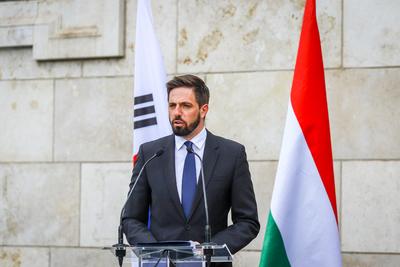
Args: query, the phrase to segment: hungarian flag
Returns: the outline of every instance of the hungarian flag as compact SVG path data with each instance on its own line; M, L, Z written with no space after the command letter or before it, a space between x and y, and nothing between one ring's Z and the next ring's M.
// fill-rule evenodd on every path
M153 21L151 9L150 0L138 0L137 7L136 32L135 53L134 88L134 118L133 147L134 163L136 160L138 151L141 144L171 134L171 129L168 118L168 109L166 85L166 74L161 53L153 27Z
M328 113L322 56L316 16L315 0L307 0L304 13L302 29L289 104L281 151L276 177L260 263L260 267L293 266L316 266L320 267L329 266L341 266L341 257L333 169L333 164L329 126Z

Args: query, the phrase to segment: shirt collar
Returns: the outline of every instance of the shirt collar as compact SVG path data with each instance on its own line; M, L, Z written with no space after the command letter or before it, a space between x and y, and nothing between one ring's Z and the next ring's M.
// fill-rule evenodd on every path
M201 150L205 143L207 135L207 132L205 127L203 127L203 129L194 137L190 140L194 145L197 150ZM175 142L176 150L180 150L184 144L187 140L184 137L175 135Z

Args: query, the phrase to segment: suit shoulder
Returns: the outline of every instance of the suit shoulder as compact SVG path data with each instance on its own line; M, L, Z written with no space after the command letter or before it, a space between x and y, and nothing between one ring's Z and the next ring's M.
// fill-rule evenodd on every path
M243 145L236 141L219 136L214 135L210 133L209 133L211 138L215 138L214 139L218 145L224 148L226 148L230 150L243 150L245 149L244 145Z
M142 144L141 147L144 151L151 151L156 150L163 149L168 143L173 141L173 135L168 135L152 141L147 142Z

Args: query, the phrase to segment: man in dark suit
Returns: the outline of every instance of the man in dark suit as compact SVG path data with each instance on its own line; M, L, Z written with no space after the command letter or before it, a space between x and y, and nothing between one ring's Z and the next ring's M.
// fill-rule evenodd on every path
M187 151L187 146L203 158L204 168L204 173L211 230L211 242L218 244L226 244L233 254L244 247L257 236L260 227L258 219L255 197L244 146L233 141L216 136L205 129L205 119L208 111L209 91L204 82L199 78L193 75L184 75L176 77L167 83L169 111L169 117L174 134L142 145L139 150L138 160L134 167L130 186L133 185L143 164L158 151L163 150L162 155L156 158L146 166L127 205L123 220L124 232L130 244L171 240L192 240L200 243L204 242L205 211L202 193L202 183L199 177L201 164L199 159ZM228 214L230 210L233 224L228 226ZM150 227L148 229L148 212L149 206L151 210ZM232 266L229 264L221 264L215 266Z

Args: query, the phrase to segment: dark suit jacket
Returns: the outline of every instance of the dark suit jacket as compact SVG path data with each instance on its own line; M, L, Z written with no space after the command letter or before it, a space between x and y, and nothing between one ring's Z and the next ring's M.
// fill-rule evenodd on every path
M205 217L201 178L199 181L190 217L186 220L179 198L177 190L175 168L175 143L174 134L145 144L140 147L138 160L134 168L130 186L135 182L137 176L145 161L161 149L165 151L160 157L156 158L147 165L132 194L127 204L123 219L124 232L130 245L140 242L152 242L170 240L190 240L204 242L204 233ZM232 254L241 249L257 236L260 227L258 219L255 197L244 146L232 141L219 137L207 132L206 140L203 158L205 180L209 209L209 217L212 234L212 242L219 244L227 244ZM149 231L147 226L148 220L148 209L151 205L151 225ZM231 208L232 225L228 226L227 217Z

